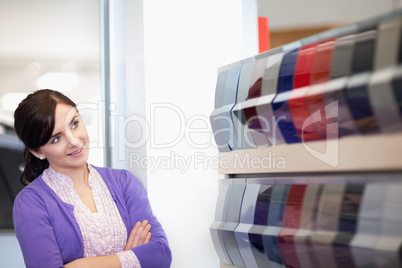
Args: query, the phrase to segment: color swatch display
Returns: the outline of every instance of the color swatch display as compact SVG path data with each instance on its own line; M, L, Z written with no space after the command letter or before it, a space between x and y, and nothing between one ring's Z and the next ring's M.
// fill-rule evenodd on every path
M210 118L215 140L221 153L247 148L246 154L256 148L323 140L338 139L353 135L378 135L382 133L402 132L402 9L381 16L314 35L220 68L216 85L215 106ZM389 171L382 169L370 174L360 169L349 173L314 173L315 167L311 173L298 174L297 170L292 173L253 174L254 169L243 174L231 174L222 180L214 220L210 228L211 237L218 256L222 263L238 267L257 268L261 267L336 268L352 267L402 268L402 170L399 165L397 170ZM304 164L303 159L296 158L300 163Z
M220 68L216 85L215 106L210 118L212 128L219 150L225 152L240 149L247 149L338 138L350 135L387 133L402 130L402 85L401 81L402 65L402 9L379 17L323 32L268 51L258 55Z
M244 179L224 179L219 196L216 218L210 229L215 248L222 263L243 267L385 267L402 267L401 259L402 255L402 192L401 173L379 173L377 174L359 174L326 176L312 175L307 177Z

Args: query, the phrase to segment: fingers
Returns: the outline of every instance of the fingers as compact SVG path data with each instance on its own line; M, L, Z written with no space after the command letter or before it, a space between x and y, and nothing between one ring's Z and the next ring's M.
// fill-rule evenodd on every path
M152 234L150 233L152 232L149 232L146 237L145 242L144 240L144 244L148 243L151 239Z
M137 222L130 233L125 249L126 250L149 242L151 238L151 234L150 232L151 226L146 219L142 222Z
M130 233L127 243L126 242L125 250L127 250L135 246L132 246L134 241L135 236L138 229L141 224L141 222L137 222L134 226L131 232Z
M149 225L147 220L144 220L140 225L137 230L136 234L137 234L134 238L133 244L136 246L144 244L145 239L151 228L151 226Z

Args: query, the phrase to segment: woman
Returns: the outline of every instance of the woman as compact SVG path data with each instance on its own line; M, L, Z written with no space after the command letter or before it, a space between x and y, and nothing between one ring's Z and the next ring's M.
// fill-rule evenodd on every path
M16 235L21 247L26 267L69 267L136 267L170 267L171 254L166 236L160 224L152 212L147 195L139 180L128 171L96 167L87 164L90 141L84 124L76 108L75 103L59 92L47 89L37 91L29 95L19 105L14 114L15 121L14 125L17 134L25 146L24 152L25 168L21 177L21 182L28 185L16 197L13 210L13 217Z

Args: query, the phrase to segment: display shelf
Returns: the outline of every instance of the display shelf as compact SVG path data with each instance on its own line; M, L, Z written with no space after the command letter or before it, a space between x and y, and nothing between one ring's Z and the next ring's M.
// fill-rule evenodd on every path
M219 172L222 176L214 223L210 226L211 237L222 267L401 267L402 223L402 120L402 9L371 19L318 33L219 69L214 109L210 119L219 153Z
M394 134L360 135L347 137L325 141L316 141L261 148L239 150L219 153L220 165L219 174L243 174L276 173L325 172L394 171L402 171L402 133L392 133Z

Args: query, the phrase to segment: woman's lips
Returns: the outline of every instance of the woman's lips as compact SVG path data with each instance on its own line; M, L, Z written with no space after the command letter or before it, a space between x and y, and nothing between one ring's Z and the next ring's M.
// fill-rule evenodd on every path
M83 150L83 147L81 147L81 148L67 155L70 156L76 156L80 155Z

